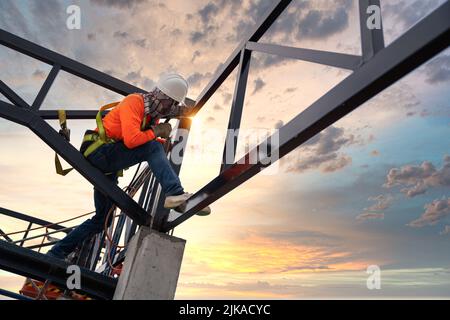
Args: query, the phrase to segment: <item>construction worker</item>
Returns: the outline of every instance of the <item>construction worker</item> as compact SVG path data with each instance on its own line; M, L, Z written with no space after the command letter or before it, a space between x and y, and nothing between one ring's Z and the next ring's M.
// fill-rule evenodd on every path
M189 108L183 104L188 90L188 85L185 79L177 74L168 74L161 79L153 90L145 94L131 94L126 97L98 123L95 131L88 130L80 150L86 157L89 162L106 174L109 179L117 184L118 180L117 172L141 162L146 161L162 188L166 196L164 207L181 211L190 195L185 193L178 177L173 170L167 158L162 144L170 135L172 129L170 123L159 123L159 119L189 114ZM81 224L55 245L47 254L53 257L63 259L73 251L84 240L104 230L105 221L113 204L111 200L94 187L94 200L96 211L95 216ZM105 143L91 152L86 152L97 140L100 126L112 143ZM210 214L210 208L206 207L197 214L204 215ZM111 215L107 225L112 223ZM87 135L91 139L86 139Z

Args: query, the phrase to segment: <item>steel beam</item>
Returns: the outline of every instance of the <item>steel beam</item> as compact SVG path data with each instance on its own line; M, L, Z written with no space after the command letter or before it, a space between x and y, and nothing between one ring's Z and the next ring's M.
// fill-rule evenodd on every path
M97 188L101 192L107 196L121 209L131 218L141 225L150 225L151 216L120 188L109 180L104 174L90 164L77 149L76 149L59 134L44 120L34 111L30 110L29 111L20 109L4 102L0 101L0 116L28 127L48 145L59 154L83 176Z
M304 61L316 63L329 66L352 70L356 70L362 63L362 58L359 56L347 54L323 51L308 49L291 47L278 45L253 42L247 42L246 48L249 50L271 54Z
M257 42L292 1L293 0L279 0L274 2L257 25L245 36L243 41L236 48L226 61L219 69L206 87L201 93L197 99L193 114L194 115L199 111L222 84L233 71L239 63L241 51L249 41Z
M85 120L88 119L95 119L98 112L98 110L66 110L66 118L69 119ZM39 110L38 113L43 119L50 120L58 120L58 110ZM187 106L193 106L196 102L188 98L187 97L185 101ZM106 110L102 112L103 117L110 112L109 110Z
M107 74L94 69L76 61L24 39L19 37L0 28L0 44L26 55L51 65L57 65L61 66L61 69L72 74L122 95L126 95L137 92L145 92L144 90L115 78Z
M238 131L240 127L243 110L248 77L251 60L251 50L243 49L241 53L238 73L235 85L231 110L229 118L228 128L225 141L221 166L220 170L221 172L233 163L234 163L238 140ZM227 159L229 154L232 159ZM228 150L231 144L232 149Z
M346 78L309 107L294 118L279 130L279 146L278 153L280 158L282 157L346 115L440 52L447 48L450 44L450 2L448 1L417 24L386 48L381 50L370 60ZM194 215L197 211L215 201L255 175L265 166L263 161L253 164L249 163L253 149L241 159L214 179L191 197L188 201L185 213L174 221L165 224L163 231L167 232ZM256 148L261 148L265 145L270 145L272 139L270 137Z
M18 107L24 108L28 108L30 107L27 102L26 102L18 95L7 85L2 81L0 79L0 93L1 93L9 100Z
M13 239L12 239L8 236L7 235L1 228L0 231L0 236L4 238L5 240L9 242L13 242Z
M0 295L1 295L17 300L33 301L35 300L26 296L21 295L17 293L6 290L0 288Z
M19 246L23 246L23 245L26 240L30 230L33 224L30 222L28 225L28 226L19 244ZM13 242L14 244L17 242Z
M52 68L45 81L41 88L32 105L33 110L38 110L41 106L50 89L56 78L61 68L61 66L57 64L55 64Z
M54 284L66 289L66 282L69 275L67 271L70 264L58 259L53 258L9 243L5 241L0 241L0 268L10 272L41 281L49 280ZM81 267L81 291L100 299L112 299L115 288L117 284L117 280L97 273Z
M170 210L165 208L164 209L164 204L165 196L162 191L161 187L156 181L153 185L152 195L153 199L154 217L152 223L152 228L159 231L167 220ZM176 147L177 150L181 150L179 156L183 159L185 150L186 150L189 133L192 123L192 119L188 117L180 118L178 125L175 136L174 141L174 145L172 149ZM169 152L168 155L170 164L177 175L179 175L181 169L182 163L174 163L172 152Z
M49 229L57 230L61 230L63 229L65 230L61 232L69 233L71 230L63 226L58 224L54 224L51 222L37 218L21 213L4 208L0 207L0 214L1 214L14 218L25 221L42 226L48 226Z
M91 119L95 119L98 112L98 110L66 110L66 118L69 119L76 119L80 120ZM40 117L46 120L58 120L58 111L56 110L39 110L38 113ZM104 114L106 114L110 111L106 110Z
M362 54L364 62L365 62L372 58L374 55L385 47L384 40L380 0L359 0L360 27L361 37L361 44ZM368 14L368 8L371 6L377 6L380 10L379 14L380 24L380 29L369 29L367 25L367 20L371 14L377 14L374 12Z
M105 88L122 95L127 95L133 93L145 93L147 91L106 74L88 66L62 55L27 40L19 37L0 28L0 44L9 48L53 66L60 66L60 70L62 70ZM53 73L49 74L47 86L51 82L52 78L57 73L57 69L52 69ZM192 99L186 98L186 103L190 104L194 102ZM39 99L43 99L42 95Z

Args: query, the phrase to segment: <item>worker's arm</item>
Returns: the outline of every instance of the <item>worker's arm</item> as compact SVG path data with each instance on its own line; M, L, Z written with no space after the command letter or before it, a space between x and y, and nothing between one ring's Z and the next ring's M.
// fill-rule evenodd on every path
M122 133L125 146L130 149L137 147L151 140L155 139L155 134L151 129L143 131L141 131L141 124L144 114L144 109L142 106L142 102L139 97L133 96L128 96L121 102L120 111L120 117Z

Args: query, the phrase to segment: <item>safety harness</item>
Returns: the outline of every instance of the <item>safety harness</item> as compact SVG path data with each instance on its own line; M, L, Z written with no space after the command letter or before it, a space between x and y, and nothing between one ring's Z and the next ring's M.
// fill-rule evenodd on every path
M98 132L93 130L87 130L84 135L80 150L84 157L86 158L104 144L116 143L117 141L111 138L107 137L105 129L103 125L102 116L103 111L116 107L121 102L115 102L102 106L99 110L96 116L96 121ZM59 132L67 141L70 141L70 129L67 128L66 114L65 110L58 110L58 116L61 129ZM55 153L55 163L56 173L63 176L67 175L74 168L63 169L57 153ZM141 124L141 130L145 130L147 126L147 115L145 115ZM123 176L123 170L117 171L117 176ZM113 173L106 173L107 175Z

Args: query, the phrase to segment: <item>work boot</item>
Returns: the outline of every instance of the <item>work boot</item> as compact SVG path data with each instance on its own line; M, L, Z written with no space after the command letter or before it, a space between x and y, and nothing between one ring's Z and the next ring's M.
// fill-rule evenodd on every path
M164 204L164 208L171 209L173 209L181 205L187 201L191 194L185 193L184 194L171 196L166 196L166 198Z
M184 195L170 196L166 197L165 204L164 202L164 207L167 208L175 210L175 211L180 213L184 213L186 208L186 201L194 194L186 193L182 194ZM210 214L211 210L209 206L208 206L196 212L196 215L201 216L206 216Z

